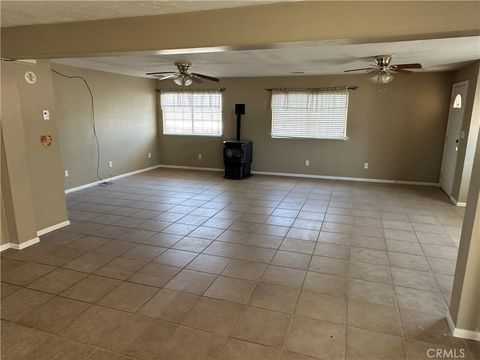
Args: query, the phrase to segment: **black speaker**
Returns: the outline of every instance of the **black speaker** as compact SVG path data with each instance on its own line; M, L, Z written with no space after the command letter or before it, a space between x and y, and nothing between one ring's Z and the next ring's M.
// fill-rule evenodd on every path
M245 104L235 104L235 114L238 115L244 115L245 113Z

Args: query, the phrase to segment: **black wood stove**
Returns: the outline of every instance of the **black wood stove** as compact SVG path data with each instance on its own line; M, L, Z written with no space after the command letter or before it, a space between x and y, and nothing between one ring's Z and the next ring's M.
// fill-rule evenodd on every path
M243 179L251 176L251 169L253 146L251 140L240 140L241 120L241 115L245 115L245 104L235 104L235 113L237 117L237 135L236 140L228 140L223 142L223 154L225 169L225 178L232 179Z

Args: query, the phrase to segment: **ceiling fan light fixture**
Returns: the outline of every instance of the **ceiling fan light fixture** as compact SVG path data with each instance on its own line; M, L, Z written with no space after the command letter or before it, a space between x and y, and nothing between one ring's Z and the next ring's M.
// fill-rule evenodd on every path
M392 80L393 82L394 77L392 74L387 71L381 71L377 72L369 79L373 82L377 84L382 85L390 83Z
M190 86L194 82L198 83L202 83L206 80L210 81L219 82L219 79L214 77L203 74L197 73L192 73L188 70L191 68L191 64L186 62L178 62L174 64L177 67L178 71L171 71L149 72L145 74L147 75L157 77L158 75L158 80L164 80L171 79L179 86Z
M367 71L367 74L373 74L370 79L374 83L378 85L384 85L389 83L393 81L394 77L391 73L412 73L412 69L422 69L422 65L418 63L391 64L392 55L378 55L373 57L375 64L372 66L364 68L350 69L343 71L346 72Z
M189 86L191 85L193 81L192 80L189 76L182 74L173 80L175 83L176 84L180 86Z

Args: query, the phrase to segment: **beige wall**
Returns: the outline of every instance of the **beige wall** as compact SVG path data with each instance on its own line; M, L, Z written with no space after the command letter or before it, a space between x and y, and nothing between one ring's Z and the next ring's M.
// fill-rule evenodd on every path
M5 226L14 230L5 234L8 238L1 243L16 243L31 240L36 236L37 227L33 204L32 190L24 131L24 123L22 115L19 89L17 85L16 66L13 64L2 62L1 67L2 72L1 83L2 94L1 99L2 144L1 165L1 191L4 208L4 218ZM12 205L15 198L15 207Z
M478 81L480 74L480 60L456 71L453 76L453 83L464 81L468 81L468 89L467 98L464 104L465 108L464 113L464 119L462 129L465 133L465 138L461 139L459 147L452 195L458 202L465 202L467 199L468 191L477 141L480 127L480 81Z
M451 79L451 73L425 73L398 76L382 92L363 75L320 76L312 77L242 78L222 79L218 86L226 88L224 95L224 134L222 138L160 135L160 164L223 168L221 145L222 140L235 137L234 103L246 103L246 114L242 122L242 137L254 140L253 169L257 171L279 172L384 179L427 182L438 182L449 103ZM348 141L288 139L274 139L270 138L271 118L269 107L269 92L263 89L278 87L316 87L358 85L359 90L350 92L348 122ZM174 88L170 81L156 82L159 88ZM363 162L369 162L369 170L363 169ZM202 161L196 158L200 152L203 156ZM307 159L311 161L308 168L304 164ZM203 86L212 88L217 84Z
M8 185L12 200L13 213L9 221L14 222L19 243L36 237L36 231L58 224L66 220L66 210L64 194L62 187L61 167L58 147L59 143L56 128L53 89L49 63L44 60L35 65L2 62L1 66L2 70L2 103L1 114L5 161L8 171ZM40 136L49 134L53 137L53 145L45 149L40 142ZM33 71L37 77L37 82L29 85L25 80L24 75L26 71ZM51 111L52 118L48 121L42 120L42 112L45 108ZM2 178L2 188L7 181Z
M1 191L0 195L1 209L1 236L0 243L1 245L12 242L13 243L18 243L17 239L12 202L9 177L6 159L5 148L3 138L3 131L0 127L0 146L1 151L0 160L0 171Z
M450 314L456 328L470 331L470 335L480 336L480 229L480 142L477 142L467 201L467 206L465 212L456 267L450 310Z
M100 145L100 177L105 178L145 168L158 164L158 153L156 111L156 97L153 80L113 74L104 72L51 64L53 68L67 75L83 76L88 81L94 96L97 133ZM53 85L55 93L57 116L57 123L60 139L60 150L63 168L69 170L69 177L65 178L65 188L70 188L96 181L97 152L92 127L90 96L82 80L76 79L68 79L53 73ZM108 168L108 161L113 161L113 168ZM148 152L152 152L152 159L147 156Z
M429 38L478 34L480 30L478 18L480 3L473 1L327 1L301 1L269 5L155 16L20 27L2 29L1 35L2 57L42 57L50 58L70 55L83 56L88 54L198 47L219 46L243 46L259 48L271 43L341 39L375 41Z
M5 206L4 201L4 197L2 196L0 200L1 202L1 232L0 245L3 245L12 241L16 241L13 238L12 240L9 234L8 223Z

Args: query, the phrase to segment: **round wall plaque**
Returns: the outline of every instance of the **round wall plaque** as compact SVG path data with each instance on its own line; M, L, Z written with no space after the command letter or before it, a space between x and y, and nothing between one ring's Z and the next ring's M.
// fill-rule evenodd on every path
M37 79L35 73L31 71L27 71L25 74L25 80L30 84L35 84Z

